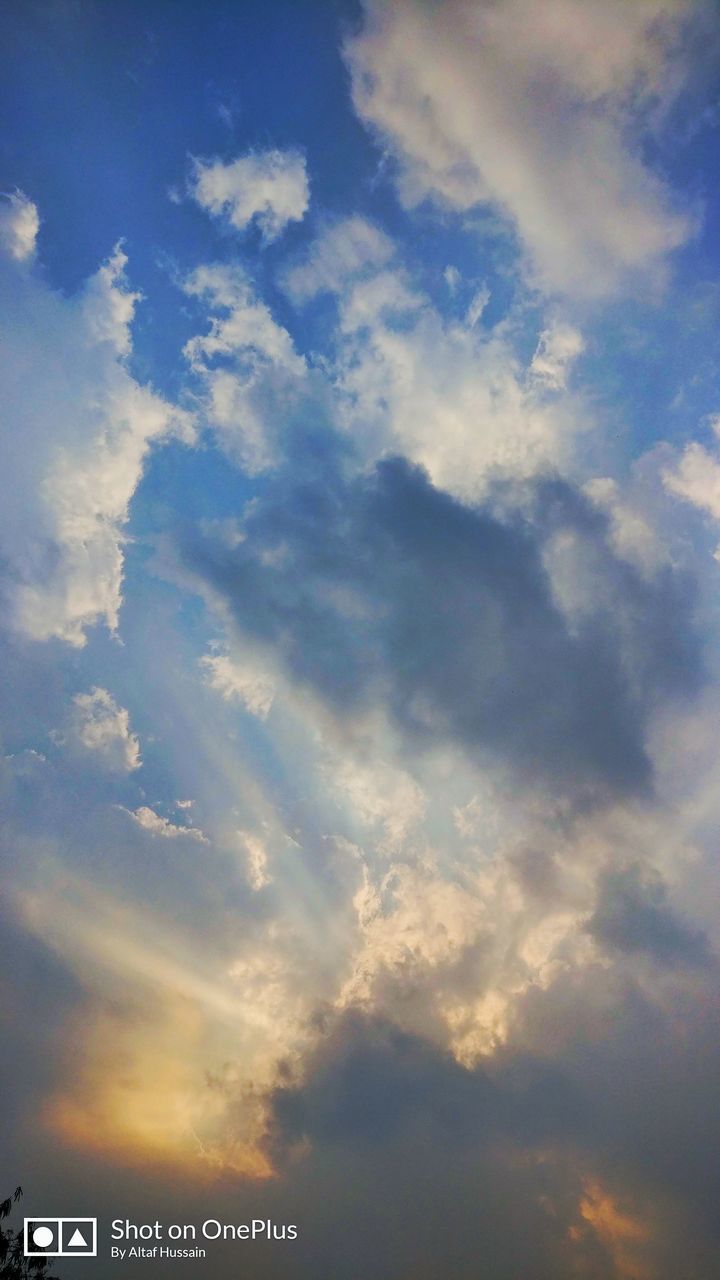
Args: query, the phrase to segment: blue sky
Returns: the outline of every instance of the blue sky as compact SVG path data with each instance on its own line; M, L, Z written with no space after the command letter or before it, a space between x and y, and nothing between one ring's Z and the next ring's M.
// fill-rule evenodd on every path
M362 3L117 3L25 0L2 8L0 189L2 736L8 1056L3 1131L7 1182L26 1186L28 1212L296 1222L298 1241L253 1244L251 1272L262 1280L473 1277L483 1256L490 1280L710 1280L716 1269L717 937L718 576L720 501L717 10L700 0L366 0ZM218 1244L196 1274L224 1275L238 1255ZM89 1278L115 1268L103 1241Z

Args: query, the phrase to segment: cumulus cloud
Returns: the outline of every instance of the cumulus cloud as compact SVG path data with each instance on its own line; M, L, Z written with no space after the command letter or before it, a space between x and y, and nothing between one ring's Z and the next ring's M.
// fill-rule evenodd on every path
M314 691L337 714L350 717L379 704L418 751L450 741L479 761L500 760L531 782L549 778L560 793L577 794L599 786L624 794L649 785L650 768L643 741L648 718L659 700L696 689L702 668L692 626L692 597L687 580L667 569L649 581L625 562L618 562L607 545L605 520L568 486L540 488L535 529L525 515L502 520L485 509L468 509L431 485L422 471L399 459L381 462L373 473L346 482L331 474L294 492L283 482L246 516L243 541L232 550L210 539L183 545L184 566L222 602L252 644L266 646L293 681Z
M714 1152L718 1125L708 1117L707 1102L717 1084L717 1027L707 1016L711 987L705 975L691 975L663 993L649 993L631 979L622 983L603 965L560 973L547 990L531 987L516 1014L512 1043L468 1069L425 1037L403 1031L385 1019L353 1010L330 1020L298 1079L281 1082L273 1093L268 1148L291 1182L296 1175L317 1192L325 1186L325 1211L338 1170L353 1167L353 1206L362 1205L361 1221L374 1223L373 1244L365 1256L357 1222L345 1216L346 1197L333 1197L332 1219L353 1234L353 1251L370 1271L377 1251L391 1248L403 1274L475 1276L478 1256L492 1256L496 1275L604 1279L609 1275L670 1280L681 1273L699 1280L713 1272L718 1227L711 1207L718 1188ZM441 1189L453 1212L450 1220L432 1211ZM381 1211L387 1204L404 1206L400 1215Z
M95 687L89 694L76 694L73 700L75 709L74 728L76 738L82 746L98 755L109 767L122 772L131 772L140 767L141 763L139 738L131 731L128 711L117 704L111 694L103 688Z
M694 506L711 517L714 521L720 520L720 463L717 449L712 452L696 440L686 446L678 462L665 468L662 473L663 486L670 493ZM710 423L715 438L720 438L720 418L714 415ZM720 559L720 546L715 553L716 559Z
M152 835L170 839L176 839L185 837L205 844L209 842L203 832L197 828L173 824L166 818L147 806L141 806L134 810L127 810L130 816L139 826Z
M689 217L671 209L668 191L642 160L638 134L649 105L677 88L678 78L668 70L674 35L692 7L684 0L642 0L629 6L621 0L554 0L539 7L530 0L505 0L501 5L449 0L433 6L410 0L391 4L367 0L364 27L346 45L356 110L396 159L399 196L408 208L428 197L463 214L488 204L512 222L527 252L534 279L547 289L593 296L607 294L632 273L652 267L688 237L693 226Z
M701 654L705 583L688 534L701 522L679 498L720 517L718 458L712 445L659 449L624 482L611 476L614 441L583 442L603 421L581 379L627 401L593 309L516 290L514 225L532 283L595 297L659 263L690 228L650 173L642 123L660 116L678 82L669 52L684 5L668 0L368 1L360 34L348 43L357 107L382 137L406 207L430 197L447 217L437 239L437 208L412 222L364 191L397 239L363 217L319 217L317 232L276 267L266 295L248 256L180 273L185 365L176 371L208 432L208 450L153 473L136 498L138 554L123 556L130 508L150 450L170 438L193 439L191 421L133 375L133 318L141 304L118 249L74 298L55 295L33 265L37 213L19 192L0 209L5 412L2 589L10 626L1 631L3 848L10 850L12 931L0 967L18 980L9 1039L18 1166L35 1150L39 1203L62 1169L66 1197L110 1219L123 1186L168 1221L270 1217L302 1224L290 1263L268 1248L252 1262L258 1280L280 1274L474 1280L485 1265L496 1280L708 1280L718 1260L718 1091L716 843L718 697ZM259 249L302 218L309 198L304 162L294 153L254 152L232 162L197 160L189 190L214 221L205 234L237 230ZM28 641L58 637L79 647L95 620L115 626L124 599L122 647L97 634L83 652ZM145 790L136 789L141 742L111 688L142 713ZM202 1265L203 1276L233 1274L220 1243ZM152 562L140 554L147 529L161 526ZM493 218L479 264L471 240ZM152 589L148 566L180 590ZM648 352L660 332L646 310Z
M4 333L0 363L4 392L4 428L0 442L5 489L0 528L6 574L3 586L10 624L35 640L58 637L77 647L84 645L86 628L101 620L115 631L121 602L124 528L130 503L151 446L175 436L190 442L194 434L189 417L132 377L125 362L131 348L130 326L139 295L128 290L124 282L125 254L118 248L77 298L66 299L51 290L38 274L4 266L0 320Z
M187 294L202 299L214 313L209 333L190 338L183 351L192 369L201 381L204 389L204 411L225 450L252 475L270 468L282 453L281 436L303 392L306 369L304 360L296 352L289 332L275 321L268 307L257 296L246 274L238 267L219 264L199 267L184 281Z
M700 444L695 442L687 446L676 470L667 470L664 477L666 489L705 511L716 518L720 518L720 463Z
M546 472L571 470L578 442L593 422L592 414L582 400L562 392L573 363L582 349L582 338L571 326L558 324L545 330L533 360L527 368L517 353L512 324L503 322L488 331L478 324L487 296L483 289L473 297L464 324L446 318L413 287L401 270L384 270L348 286L340 302L339 327L333 368L340 422L365 453L373 458L388 450L397 451L424 466L437 484L466 499L478 499L498 472L521 479Z
M283 286L298 304L324 289L335 294L337 313L329 351L303 358L241 267L217 264L198 267L183 283L187 293L209 306L210 328L187 342L184 353L203 388L202 406L222 448L251 475L270 470L291 454L301 464L304 455L341 449L350 439L357 454L368 463L387 452L399 452L426 467L435 482L467 500L479 498L497 473L523 478L553 471L572 472L583 440L595 423L591 406L569 384L572 369L585 344L577 328L555 317L542 328L533 359L521 355L521 319L510 316L490 327L479 323L490 294L486 287L474 290L462 319L445 316L418 287L388 239L358 217L327 227L282 277Z
M199 205L215 217L224 219L234 230L243 231L255 220L266 242L274 241L289 223L302 220L309 205L309 185L304 157L297 152L274 150L251 152L228 163L218 160L194 159L189 191Z
M15 261L25 261L34 255L40 223L37 207L23 192L18 191L13 193L0 196L0 247Z

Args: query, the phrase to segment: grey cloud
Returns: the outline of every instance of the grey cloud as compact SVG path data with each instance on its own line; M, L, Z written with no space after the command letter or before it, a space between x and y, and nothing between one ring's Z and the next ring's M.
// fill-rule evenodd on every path
M371 474L347 481L327 463L324 477L289 485L280 479L246 516L244 542L231 550L187 531L179 540L183 566L228 603L240 630L274 650L293 680L316 691L337 714L352 715L380 701L415 749L453 741L477 760L511 766L525 783L550 782L560 793L584 800L600 794L639 792L652 784L643 735L652 710L666 698L693 692L701 681L701 658L692 627L692 588L687 579L669 569L649 583L607 549L604 520L566 483L538 487L534 514L497 516L488 509L470 509L432 486L424 472L397 457L380 463ZM590 591L598 581L597 601L579 617L569 618L557 603L543 559L544 547L558 529L569 530L584 549Z
M469 1280L478 1274L478 1262L497 1280L520 1276L533 1280L564 1280L581 1260L592 1280L614 1275L612 1259L589 1231L568 1251L567 1232L578 1223L582 1181L569 1162L536 1160L546 1136L532 1119L536 1099L544 1098L543 1116L572 1107L572 1100L551 1068L529 1064L503 1081L493 1081L484 1069L465 1070L447 1053L418 1036L407 1035L383 1020L352 1012L337 1020L306 1067L303 1084L277 1089L271 1099L273 1122L269 1148L291 1184L304 1183L323 1194L337 1230L325 1244L323 1269L348 1278L381 1273L395 1280L448 1274ZM291 1152L309 1140L311 1149L297 1166Z
M126 1170L87 1154L71 1159L52 1142L34 1149L31 1211L74 1212L80 1204L100 1213L104 1224L119 1215L145 1222L149 1209L163 1221L243 1221L256 1216L301 1224L295 1245L211 1249L206 1259L184 1264L190 1278L224 1276L239 1264L260 1280L305 1280L330 1274L338 1280L434 1280L443 1275L469 1280L486 1273L496 1280L624 1280L630 1273L579 1210L589 1180L598 1179L627 1214L651 1205L651 1236L639 1244L646 1274L654 1280L709 1280L717 1274L717 1027L708 1016L710 989L705 977L696 976L676 987L662 1005L600 968L561 976L548 991L529 992L509 1046L480 1068L464 1069L436 1045L355 1011L329 1023L319 1046L304 1064L302 1079L271 1094L272 1148L282 1175L261 1186L226 1175L210 1181L159 1183L151 1168ZM104 1256L86 1270L93 1279L111 1275L114 1265ZM137 1262L138 1276L151 1275L153 1263Z
M588 1186L597 1184L616 1199L622 1213L638 1214L643 1272L655 1280L708 1280L717 1273L718 1122L717 1107L719 1049L717 1020L711 1014L716 998L716 973L696 968L666 980L652 992L615 967L597 966L561 973L548 989L533 986L517 1005L508 1043L479 1066L468 1070L427 1039L402 1032L384 1020L351 1011L332 1023L296 1083L287 1083L271 1096L270 1150L290 1178L299 1152L308 1178L344 1163L369 1174L362 1187L372 1214L386 1196L389 1209L404 1220L404 1232L417 1232L418 1260L452 1249L450 1222L461 1223L465 1243L493 1259L491 1275L553 1276L557 1280L577 1274L624 1277L626 1263L609 1257L591 1231L583 1236L579 1206ZM459 1170L477 1192L470 1224L470 1206L457 1190ZM430 1185L434 1196L434 1239L423 1238ZM515 1230L526 1234L529 1255L521 1260L509 1238ZM468 1259L456 1257L449 1274L474 1275ZM383 1182L384 1172L403 1170L394 1189ZM538 1210L551 1207L557 1237ZM397 1275L415 1274L411 1257Z
M444 1139L462 1147L493 1142L501 1138L520 1141L525 1146L541 1145L549 1135L569 1134L577 1125L576 1111L580 1096L558 1068L522 1053L498 1077L481 1066L470 1070L459 1064L452 1055L421 1036L403 1030L382 1018L351 1010L332 1025L307 1067L303 1085L278 1087L271 1096L273 1122L269 1135L269 1149L282 1164L288 1149L305 1139L324 1144L351 1143L369 1150L396 1140L401 1134L415 1131L419 1123L444 1134Z
M654 1224L666 1247L649 1273L656 1280L682 1275L704 1280L717 1274L719 1172L717 1158L720 1128L716 1099L720 1088L720 1042L718 1021L714 1013L717 1000L717 968L706 967L665 972L662 981L641 986L628 972L604 964L561 975L546 991L534 986L518 1004L510 1043L496 1061L501 1072L521 1054L555 1065L576 1097L573 1138L577 1149L588 1153L602 1178L620 1178L631 1192L643 1192L666 1219Z
M666 887L657 875L634 866L625 870L610 870L602 877L595 911L587 926L593 937L607 949L630 953L645 953L660 964L671 966L678 964L707 965L712 961L706 936L679 919L669 903Z
M710 1116L717 1087L717 1031L707 1025L708 989L700 984L676 990L664 1004L649 999L631 984L619 988L616 976L595 970L563 976L548 992L533 990L509 1045L480 1067L466 1070L431 1042L354 1011L340 1018L305 1064L301 1082L277 1089L271 1097L270 1149L289 1184L323 1188L337 1225L348 1223L347 1178L358 1214L372 1227L372 1242L364 1241L363 1265L338 1269L343 1277L382 1272L399 1278L443 1274L476 1277L479 1258L493 1277L564 1280L578 1274L607 1279L631 1274L622 1236L620 1252L584 1218L581 1207L589 1186L598 1185L614 1198L622 1214L638 1215L636 1265L655 1280L710 1280L717 1246L716 1118ZM343 1257L333 1240L325 1257ZM556 1019L562 1031L557 1041L551 1032Z

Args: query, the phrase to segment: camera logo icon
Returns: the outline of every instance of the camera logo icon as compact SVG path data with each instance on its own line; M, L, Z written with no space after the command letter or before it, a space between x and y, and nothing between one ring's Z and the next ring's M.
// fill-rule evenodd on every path
M97 1218L77 1217L29 1218L25 1217L24 1222L24 1252L26 1257L97 1257Z

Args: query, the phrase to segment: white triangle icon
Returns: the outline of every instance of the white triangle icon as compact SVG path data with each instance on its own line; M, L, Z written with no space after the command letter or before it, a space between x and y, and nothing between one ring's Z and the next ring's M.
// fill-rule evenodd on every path
M68 1243L68 1247L80 1247L87 1248L87 1243L83 1236L77 1227Z

